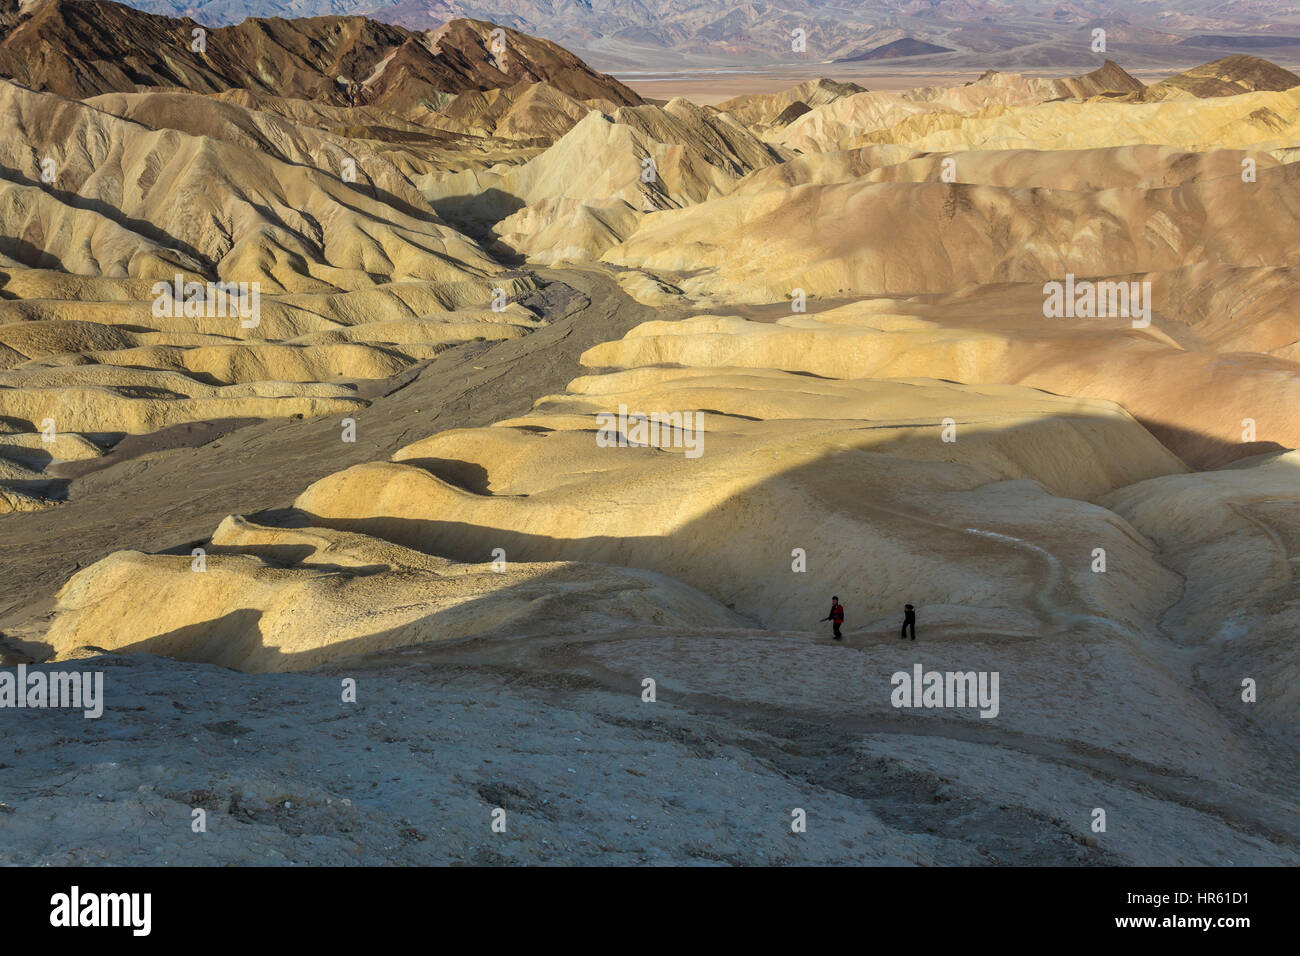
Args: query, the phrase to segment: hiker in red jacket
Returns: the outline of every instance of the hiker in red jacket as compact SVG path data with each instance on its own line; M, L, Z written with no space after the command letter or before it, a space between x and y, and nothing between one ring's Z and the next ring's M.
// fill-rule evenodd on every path
M828 620L833 622L833 635L835 640L842 640L840 628L844 620L844 608L839 602L837 596L833 596L831 609L827 617L824 621Z

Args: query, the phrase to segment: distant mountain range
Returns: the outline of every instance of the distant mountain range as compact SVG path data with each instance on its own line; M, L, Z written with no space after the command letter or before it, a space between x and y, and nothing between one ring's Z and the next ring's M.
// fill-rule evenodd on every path
M487 20L560 43L603 70L836 60L902 40L951 48L945 62L957 67L997 68L1099 66L1105 57L1091 51L1092 30L1107 29L1109 55L1122 51L1127 62L1143 59L1157 65L1202 61L1205 51L1250 52L1265 56L1300 52L1300 6L1283 0L1180 0L1175 4L1142 0L906 0L789 0L779 4L755 0L334 0L139 0L137 7L150 12L189 17L208 25L234 24L248 17L294 17L360 14L415 30L427 30L455 18ZM793 52L791 34L798 28L806 32L807 52ZM3 0L12 7L23 0Z
M244 91L251 95L301 99L332 107L376 107L416 121L437 113L437 127L450 132L526 128L545 138L570 127L592 102L611 108L642 105L642 97L614 77L598 71L560 45L482 20L454 19L422 32L360 16L294 18L248 18L233 26L202 28L194 19L151 14L107 0L0 0L0 76L29 88L74 99L147 90L179 90L210 95ZM1180 72L1149 89L1108 58L1059 95L1083 97L1101 95L1159 99L1182 92L1209 98L1253 90L1284 90L1300 84L1300 76L1270 61L1249 54L1233 54ZM767 122L790 123L809 108L864 88L823 80L769 105L744 107L738 116L757 109ZM919 60L930 65L946 62L954 50L907 37L857 51L835 62ZM1201 44L1185 43L1177 46L1200 57L1206 52ZM538 117L558 126L538 132ZM485 101L480 94L504 91Z

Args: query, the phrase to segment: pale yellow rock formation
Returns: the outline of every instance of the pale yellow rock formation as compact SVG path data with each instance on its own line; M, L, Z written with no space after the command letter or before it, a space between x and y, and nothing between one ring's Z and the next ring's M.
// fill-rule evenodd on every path
M262 672L308 669L339 659L416 644L493 633L535 632L552 627L621 627L629 624L735 626L740 619L692 588L653 573L568 562L531 563L508 557L496 571L490 549L478 563L463 564L415 552L379 539L316 528L298 530L269 528L232 516L217 529L200 571L193 557L119 552L76 574L59 593L59 612L48 638L61 655L86 645L127 653L144 652Z
M530 415L486 428L444 432L399 451L392 462L357 466L313 484L295 503L318 524L360 532L464 560L498 545L526 560L581 560L646 568L675 577L773 627L807 627L809 611L838 582L862 582L875 610L901 605L909 591L924 587L932 604L967 607L975 619L1012 614L1020 631L1042 626L1065 608L1137 623L1168 594L1169 578L1153 560L1146 543L1112 515L1082 501L1149 476L1183 472L1183 465L1113 404L1059 398L1023 388L958 386L930 380L833 381L768 370L647 368L577 379L566 395L540 399ZM688 448L600 447L598 412L616 412L622 404L632 411L704 411L700 456L689 457ZM1086 566L1093 546L1115 549L1144 569L1103 595ZM809 573L790 573L794 548L807 550ZM944 418L952 418L957 441L943 442Z

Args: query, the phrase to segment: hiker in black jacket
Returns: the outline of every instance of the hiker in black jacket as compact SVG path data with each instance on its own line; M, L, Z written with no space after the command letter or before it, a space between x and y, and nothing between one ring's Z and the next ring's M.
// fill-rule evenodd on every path
M909 627L911 631L911 638L914 642L916 638L915 631L915 610L911 604L905 604L905 616L900 634L900 639L907 639Z

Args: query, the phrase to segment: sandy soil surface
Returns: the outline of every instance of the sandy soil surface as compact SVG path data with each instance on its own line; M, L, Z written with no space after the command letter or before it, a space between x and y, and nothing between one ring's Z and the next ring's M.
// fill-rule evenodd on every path
M803 635L737 630L677 634L650 628L599 634L506 636L410 649L329 673L256 675L137 654L66 663L102 669L111 706L97 722L63 711L28 712L22 741L0 767L0 862L23 864L486 864L491 863L590 864L1295 864L1294 797L1259 788L1274 769L1265 763L1228 785L950 712L899 712L888 707L888 673L921 653L879 632L854 634L845 646ZM1095 806L1109 808L1108 833L1089 832ZM341 680L357 680L357 703L341 703ZM641 700L645 677L657 680L657 701ZM206 833L192 832L193 810L206 810ZM939 647L919 645L937 667L948 657ZM492 832L492 812L505 809L506 832ZM791 830L796 808L807 812L806 833Z

